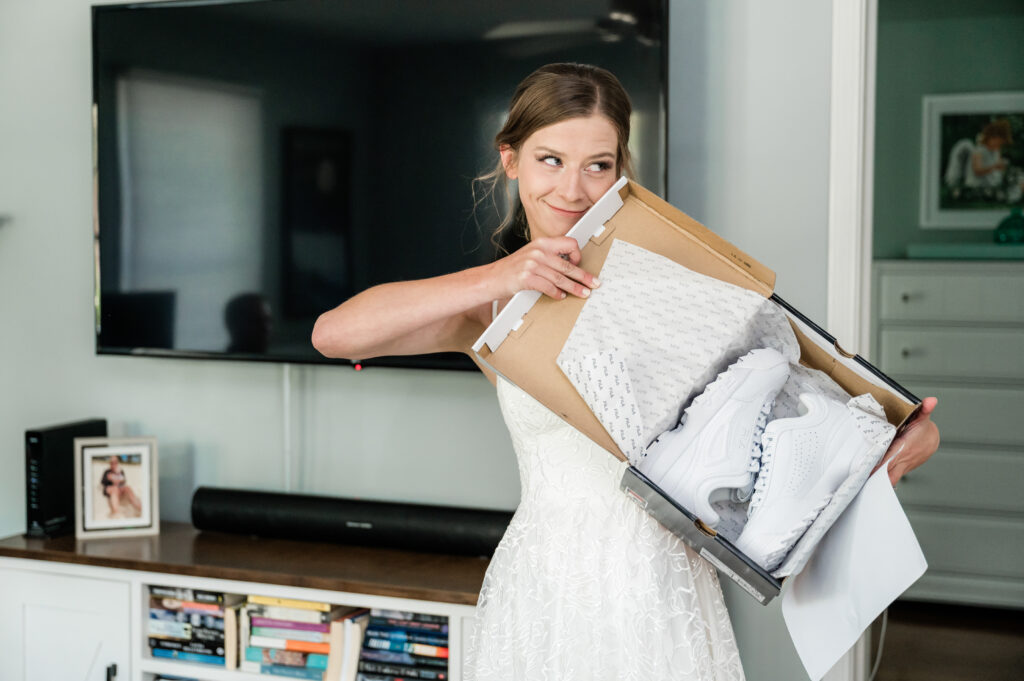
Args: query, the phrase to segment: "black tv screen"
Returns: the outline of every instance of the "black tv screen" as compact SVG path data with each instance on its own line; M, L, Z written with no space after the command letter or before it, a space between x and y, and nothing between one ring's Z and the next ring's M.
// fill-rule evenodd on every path
M276 0L248 2L185 2L93 6L93 50L97 239L97 352L328 363L309 343L317 315L376 283L434 276L493 261L496 209L488 202L474 208L471 179L492 168L498 159L492 145L517 82L541 65L561 61L591 62L615 72L630 93L635 108L632 145L639 181L658 193L665 189L666 8L664 0L518 0L509 4L469 0L390 0L386 1ZM376 364L469 369L468 357L444 354L371 360Z

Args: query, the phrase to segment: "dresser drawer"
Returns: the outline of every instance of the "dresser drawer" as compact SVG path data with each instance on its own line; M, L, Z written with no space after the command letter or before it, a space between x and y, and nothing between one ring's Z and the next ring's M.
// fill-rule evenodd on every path
M943 446L967 443L1019 446L1024 445L1024 390L998 387L980 388L906 382L907 388L919 397L938 396L939 403L933 418L940 430Z
M1024 267L975 266L967 267L960 264L929 265L929 272L891 272L881 269L879 273L878 310L879 320L990 322L1024 322Z
M929 571L968 574L1018 579L1024 579L1024 521L996 517L959 515L937 512L917 511L912 509L906 512L929 565Z
M925 464L904 476L895 489L903 507L923 506L935 509L970 509L993 512L1012 512L1024 514L1024 452L972 450L943 445Z
M901 375L931 377L958 377L982 379L1024 379L1024 328L995 329L949 328L883 328L880 332L878 359L881 369L891 375Z

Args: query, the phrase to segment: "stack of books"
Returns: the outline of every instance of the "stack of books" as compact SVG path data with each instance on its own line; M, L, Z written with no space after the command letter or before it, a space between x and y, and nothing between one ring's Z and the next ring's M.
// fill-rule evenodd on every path
M443 616L391 610L373 609L370 614L359 659L357 681L399 681L406 679L446 680L448 676L448 618Z
M184 588L167 587L151 585L149 589L149 616L147 622L148 643L152 657L177 659L185 661L232 667L234 662L229 652L233 649L237 650L235 615L241 599L227 596L223 593Z
M313 601L249 595L239 617L240 667L243 671L319 681L354 681L362 630L368 617L368 610ZM356 642L346 645L348 638ZM346 650L354 645L354 649L346 654Z

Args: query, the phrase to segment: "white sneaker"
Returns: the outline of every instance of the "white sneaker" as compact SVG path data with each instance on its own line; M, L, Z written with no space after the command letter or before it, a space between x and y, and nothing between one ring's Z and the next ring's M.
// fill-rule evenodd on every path
M781 353L769 348L750 351L717 377L686 409L678 427L661 435L651 445L637 468L680 504L712 528L721 520L710 502L731 495L744 502L752 492L761 453L761 436L776 395L789 376L789 362Z
M826 505L834 493L864 458L876 455L879 445L867 439L847 405L819 394L805 393L800 395L799 417L773 420L764 431L762 464L748 511L748 521L734 543L736 547L769 572L777 567Z

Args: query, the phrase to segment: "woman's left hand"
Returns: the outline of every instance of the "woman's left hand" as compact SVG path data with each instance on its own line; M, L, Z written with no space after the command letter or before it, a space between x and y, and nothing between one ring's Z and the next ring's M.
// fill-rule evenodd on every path
M938 402L936 397L927 397L922 402L921 410L914 419L892 443L876 469L886 466L891 483L895 485L904 474L921 465L937 450L940 440L938 428L930 418Z

